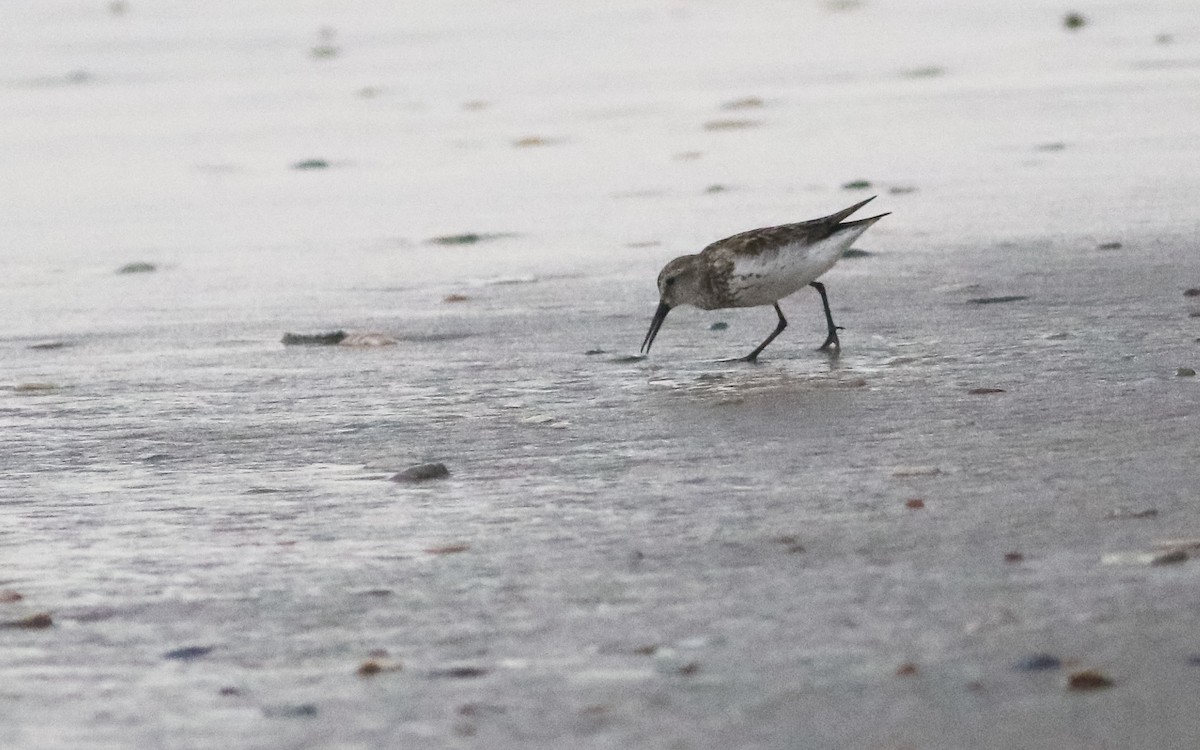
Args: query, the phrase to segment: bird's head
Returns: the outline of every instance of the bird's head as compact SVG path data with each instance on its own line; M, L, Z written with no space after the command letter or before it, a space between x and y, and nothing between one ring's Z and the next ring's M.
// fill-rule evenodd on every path
M648 353L661 325L672 308L682 304L693 304L700 296L701 270L698 263L699 255L689 255L676 258L668 263L659 274L657 283L660 294L660 303L653 318L650 329L643 342L642 353Z

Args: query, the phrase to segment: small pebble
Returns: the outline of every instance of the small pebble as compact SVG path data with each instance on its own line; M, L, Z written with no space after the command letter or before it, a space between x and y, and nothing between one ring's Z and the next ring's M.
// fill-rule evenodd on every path
M470 549L469 544L457 544L447 545L438 547L426 548L424 551L428 554L444 555L461 553Z
M979 388L975 388L968 391L968 395L983 395L1005 393L1005 389L989 387L983 387Z
M308 718L315 717L318 712L317 706L313 704L297 704L274 706L266 706L262 708L263 715L270 718Z
M735 110L759 108L764 107L764 100L756 96L747 97L731 101L721 105L721 109L726 110Z
M460 666L430 671L429 676L435 678L469 679L481 677L489 674L491 670L485 667L469 666Z
M483 233L469 232L458 234L437 236L429 239L428 243L447 246L475 244L481 242L512 237L512 233Z
M0 628L17 629L42 629L52 627L54 623L51 617L48 613L37 613L26 617L8 621L0 622Z
M408 483L425 481L449 477L450 473L444 463L428 463L411 466L392 476L391 481Z
M1176 372L1176 376L1181 377L1191 377L1196 375L1196 371L1194 369L1187 367L1179 367Z
M1064 27L1069 30L1076 30L1083 27L1087 22L1085 17L1081 14L1077 12L1068 12L1063 18L1062 22Z
M1189 288L1182 293L1186 297L1200 297L1200 288Z
M292 168L298 170L316 170L328 168L330 166L329 162L323 159L309 159L297 162L292 165Z
M1008 295L1004 296L982 297L969 299L968 302L981 305L988 304L995 304L1019 301L1030 299L1025 295Z
M925 502L919 498L913 498L905 501L905 507L911 510L925 509Z
M608 353L607 350L600 349L590 349L584 352L585 356L589 356L602 355Z
M911 662L906 662L898 667L895 672L896 676L904 677L913 676L918 673L918 666Z
M711 324L709 330L714 331L719 331L728 329L728 322L718 321Z
M239 696L243 694L243 691L239 688L232 686L226 686L218 689L218 694L222 696Z
M281 341L285 345L337 345L349 335L344 331L338 330L330 332L314 334L303 334L285 333Z
M1115 684L1110 678L1096 670L1089 669L1072 673L1068 679L1067 685L1068 689L1075 691L1086 691L1109 688Z
M398 662L383 660L375 658L362 662L355 672L360 676L365 677L373 676L387 672L396 672L402 670L402 665Z
M0 590L0 603L12 603L20 601L24 598L23 595L18 592L11 590Z
M168 660L191 661L207 655L214 649L210 646L192 646L172 650L163 654L163 658Z
M1017 663L1013 668L1019 671L1042 671L1058 669L1062 666L1061 660L1051 654L1043 653L1039 653L1028 656Z
M556 143L555 139L538 136L528 136L514 140L512 145L519 148L545 146Z
M850 190L863 190L871 188L872 184L869 180L860 179L858 180L854 180L843 184L841 189Z
M760 123L753 120L740 120L729 119L725 120L715 120L704 123L703 129L711 131L742 129L758 126Z
M117 270L117 274L132 274L153 272L157 270L156 265L148 262L135 262L124 265Z
M1098 247L1099 250L1117 250L1122 248L1123 246L1121 242L1117 242L1109 242L1101 243Z
M1006 563L1018 563L1024 561L1024 556L1021 552L1008 552L1004 554L1003 558Z
M461 294L450 294L443 298L443 303L457 303L469 301L471 297Z

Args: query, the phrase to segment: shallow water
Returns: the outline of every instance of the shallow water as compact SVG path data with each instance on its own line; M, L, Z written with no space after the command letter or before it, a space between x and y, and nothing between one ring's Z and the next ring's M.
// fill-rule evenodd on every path
M933 1L913 10L876 2L838 13L821 4L532 6L508 9L461 2L429 8L219 5L201 18L185 4L130 5L124 16L65 3L12 13L1 136L10 164L0 387L0 587L25 597L0 606L0 621L49 611L52 629L0 629L0 744L6 747L497 747L1165 747L1196 734L1195 562L1159 567L1101 566L1101 557L1199 533L1195 381L1175 371L1196 364L1194 207L1200 152L1193 141L1200 37L1184 2L1110 8L1074 35L1060 28L1060 7L1032 1L992 18ZM647 359L633 358L655 306L654 275L665 260L740 229L821 215L861 198L841 184L869 178L890 215L858 243L873 255L844 261L825 278L845 348L837 359L812 351L825 335L818 298L807 290L784 303L791 325L754 366L720 360L747 353L775 324L770 309L672 313ZM384 332L398 343L381 348L283 347L284 332ZM447 463L450 479L410 487L386 478L425 460ZM1065 691L1066 670L1100 668L1117 686L1090 695ZM1028 674L1013 665L1043 650L1067 662L1063 670ZM364 679L355 670L381 648L403 668ZM472 232L514 235L456 247L427 243L433 236ZM334 28L335 57L312 58L322 24ZM133 261L156 264L151 273L115 274ZM752 127L705 129L720 120L754 120ZM762 107L721 109L751 95ZM318 157L329 169L290 169ZM972 298L1027 296L980 306ZM1153 508L1150 518L1108 518Z

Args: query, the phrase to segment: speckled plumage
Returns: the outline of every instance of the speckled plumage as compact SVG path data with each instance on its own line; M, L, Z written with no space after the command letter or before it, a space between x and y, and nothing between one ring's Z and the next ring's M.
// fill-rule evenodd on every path
M854 241L885 214L850 222L841 222L872 199L864 201L825 217L808 221L746 231L710 244L697 254L677 257L665 266L658 279L661 302L642 349L647 352L667 312L675 306L689 304L705 310L773 304L781 322L774 333L746 358L752 361L787 324L778 305L779 300L811 284L822 296L829 332L822 349L840 345L823 286L815 280L831 268Z

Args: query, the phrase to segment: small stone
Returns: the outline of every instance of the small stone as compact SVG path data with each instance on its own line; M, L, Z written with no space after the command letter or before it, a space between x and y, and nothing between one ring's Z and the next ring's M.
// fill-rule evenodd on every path
M344 330L337 330L332 332L313 334L303 334L285 333L281 341L285 345L339 345L348 335Z
M427 548L424 551L428 554L443 555L463 553L471 548L468 544L461 543L437 547Z
M427 463L412 466L392 476L391 481L411 483L449 477L450 473L444 463Z
M243 691L239 688L232 686L224 686L218 690L218 694L222 696L239 696L243 694Z
M23 600L23 595L18 592L11 590L0 590L0 604L7 603L14 603Z
M585 351L585 356L591 356L602 355L608 353L607 350L597 348Z
M1183 296L1188 297L1200 297L1200 288L1189 288L1183 292Z
M17 629L41 629L48 628L53 626L53 621L50 614L46 613L37 613L18 619L0 622L0 628Z
M711 324L709 330L714 331L719 331L728 329L728 322L718 321Z
M918 672L918 666L911 662L906 662L898 667L895 672L896 676L904 677L915 676Z
M31 345L28 347L30 350L47 351L62 349L71 346L68 342L60 341L54 341L50 342L45 342Z
M726 110L736 110L760 108L764 106L764 100L756 96L750 96L731 101L721 105L721 109Z
M1068 12L1063 18L1062 22L1064 27L1069 30L1077 30L1083 27L1087 22L1085 17L1081 14L1077 12Z
M1067 686L1069 690L1078 691L1086 691L1110 688L1115 684L1112 680L1102 673L1096 670L1090 669L1071 673L1068 678Z
M917 498L907 499L905 503L905 507L911 510L925 509L925 503L923 499Z
M292 168L298 170L316 170L328 168L330 166L329 162L323 159L309 159L297 162L292 165Z
M293 704L274 706L266 706L262 708L263 715L270 718L308 718L315 717L318 712L317 706L310 703L303 704Z
M983 395L1005 393L1005 389L990 387L983 387L979 388L974 388L968 391L968 395Z
M843 184L841 189L850 190L863 190L871 188L872 184L869 180L860 179L858 180L854 180Z
M1019 671L1044 671L1058 669L1062 666L1061 660L1051 654L1043 653L1039 653L1028 656L1017 663L1013 668Z
M1181 377L1191 377L1196 375L1196 371L1194 369L1187 367L1181 367L1176 370L1176 376Z
M1019 301L1030 299L1025 295L1008 295L1004 296L982 297L969 299L968 302L981 305L988 304L995 304Z
M156 264L147 262L133 262L120 267L117 271L118 274L126 274L149 273L157 270Z
M510 233L484 233L469 232L465 233L433 237L428 240L428 243L447 246L468 245L486 241L507 238L514 236Z
M470 666L460 666L430 671L429 677L440 678L465 679L477 678L484 676L490 673L490 669L484 667Z
M1123 247L1122 243L1114 241L1110 242L1101 243L1098 247L1099 250L1117 250Z
M635 655L652 656L659 650L660 646L656 645L643 645L632 650Z
M387 672L394 672L401 671L402 665L398 662L389 661L375 658L363 662L356 670L356 674L362 677L368 677Z
M471 299L469 296L461 294L450 294L443 298L443 303L459 303L468 301Z
M192 646L172 650L163 654L163 658L168 660L191 661L207 655L214 649L210 646Z
M1024 556L1021 552L1006 552L1003 557L1004 561L1011 564L1018 563L1024 561Z

